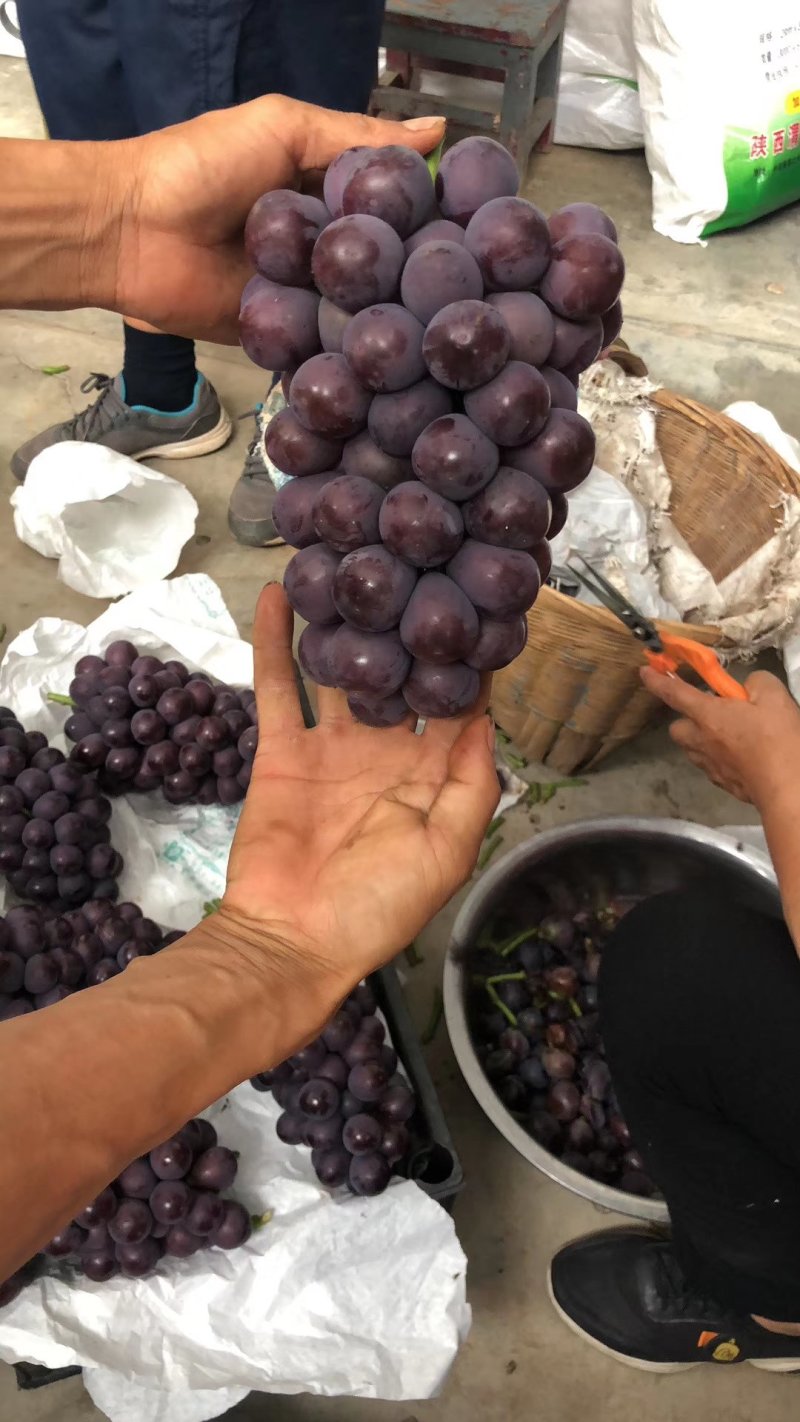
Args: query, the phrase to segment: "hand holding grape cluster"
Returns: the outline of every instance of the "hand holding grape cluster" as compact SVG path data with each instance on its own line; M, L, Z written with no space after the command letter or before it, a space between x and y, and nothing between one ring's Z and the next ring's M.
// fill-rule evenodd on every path
M475 704L481 672L505 667L525 647L528 611L551 567L548 541L564 526L567 495L591 470L595 445L592 428L577 412L577 377L616 336L623 321L618 299L625 269L612 220L593 204L575 203L546 218L519 196L514 159L493 139L473 136L444 154L434 185L422 156L401 146L347 149L326 170L323 201L287 190L265 193L250 212L244 239L257 272L244 289L240 317L241 344L255 364L282 372L289 406L272 420L266 435L267 453L277 468L294 477L277 495L273 517L281 537L299 550L286 569L285 588L293 608L308 621L298 651L305 671L320 684L343 689L355 718L374 726L396 725L412 711L423 717L453 717Z

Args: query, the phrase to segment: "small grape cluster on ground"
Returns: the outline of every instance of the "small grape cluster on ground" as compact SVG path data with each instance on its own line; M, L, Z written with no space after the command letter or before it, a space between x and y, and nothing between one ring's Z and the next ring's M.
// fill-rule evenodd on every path
M74 1266L84 1278L102 1284L119 1274L129 1278L142 1278L153 1272L162 1257L187 1258L205 1248L235 1249L246 1242L252 1231L252 1221L243 1205L221 1195L234 1184L238 1166L236 1153L217 1143L217 1134L210 1122L196 1117L168 1140L155 1147L148 1155L137 1158L46 1245L43 1253L0 1285L0 1307L11 1302L50 1259Z
M444 718L467 710L478 697L480 673L504 667L520 653L528 637L526 616L551 568L549 544L568 516L566 497L590 472L596 447L591 427L577 412L577 377L620 332L623 264L612 219L592 204L574 203L547 219L518 193L518 173L509 153L489 137L464 138L444 154L434 183L421 155L402 147L348 149L330 165L324 181L324 201L290 191L270 192L257 201L246 223L246 246L258 273L244 289L240 318L241 345L256 364L282 373L288 407L273 418L266 432L266 450L274 466L292 477L275 496L274 520L281 537L299 550L286 569L285 586L292 607L309 623L298 644L302 668L319 684L343 689L355 718L374 726L395 726L411 714Z
M244 799L257 746L257 713L253 689L236 689L217 683L203 671L190 672L182 662L140 653L129 640L111 643L103 656L87 655L77 661L67 697L55 696L50 699L67 702L73 709L64 726L66 737L74 742L70 761L97 773L99 786L110 795L159 790L170 804L234 804Z
M470 957L469 1022L478 1057L500 1100L532 1137L569 1167L598 1181L644 1197L657 1194L629 1132L614 1091L599 1027L597 983L604 943L637 898L610 895L602 902L588 904L565 885L550 889L560 904L544 912L536 903L536 888L530 885L518 895L510 893L502 907L485 926Z
M385 1040L385 1027L376 1013L377 1003L369 984L361 984L346 1000L319 1037L282 1064L251 1079L258 1091L271 1091L282 1112L276 1124L277 1136L287 1144L310 1147L312 1164L319 1180L329 1187L347 1186L355 1195L370 1196L384 1192L394 1171L408 1158L412 1142L410 1124L416 1108L415 1095L399 1070L396 1050Z

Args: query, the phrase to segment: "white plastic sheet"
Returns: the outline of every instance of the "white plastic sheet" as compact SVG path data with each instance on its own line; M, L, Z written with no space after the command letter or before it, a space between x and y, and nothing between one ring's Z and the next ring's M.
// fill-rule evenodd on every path
M222 1143L242 1152L234 1194L254 1213L273 1211L272 1220L239 1252L211 1251L164 1266L150 1279L76 1284L67 1272L38 1281L0 1314L0 1356L7 1361L27 1359L53 1367L81 1363L90 1395L113 1422L204 1422L225 1412L252 1390L351 1395L399 1400L429 1397L440 1386L470 1325L465 1293L466 1262L449 1216L414 1183L400 1180L373 1201L331 1195L316 1182L308 1151L280 1143L273 1130L278 1107L246 1084L203 1114L215 1121ZM0 704L11 704L29 729L40 729L62 746L65 708L47 701L47 691L66 691L76 658L103 651L116 638L130 638L143 651L177 658L234 685L252 685L252 647L240 639L217 586L203 575L189 575L130 594L86 627L52 618L41 619L12 642L0 667ZM126 859L120 890L153 918L170 927L189 928L201 918L204 902L221 894L237 808L168 805L156 794L125 797L113 801L111 837Z
M25 481L11 496L16 535L43 556L59 560L58 576L65 584L85 595L101 598L116 597L168 576L177 565L182 548L194 532L198 510L195 499L182 483L99 444L65 441L42 451L32 462Z

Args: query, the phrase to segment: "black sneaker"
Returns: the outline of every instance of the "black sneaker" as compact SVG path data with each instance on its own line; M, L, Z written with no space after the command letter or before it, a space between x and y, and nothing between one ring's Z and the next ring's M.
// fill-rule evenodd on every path
M272 516L273 506L277 489L287 478L274 469L266 453L265 444L265 429L273 415L286 405L280 387L276 386L265 403L249 413L254 416L255 423L253 435L249 443L242 472L231 493L228 509L228 525L235 539L241 544L254 547L278 546L284 542L276 530Z
M800 1339L766 1331L747 1316L736 1315L693 1292L676 1263L669 1240L637 1228L620 1228L571 1242L554 1257L549 1272L549 1293L557 1313L574 1332L601 1351L630 1366L659 1374L683 1371L702 1363L730 1364L747 1361L757 1368L777 1372L800 1371Z
M101 444L139 460L155 457L166 459L190 458L214 452L227 442L232 432L232 423L213 387L202 375L198 376L193 402L186 410L174 413L161 413L146 407L126 404L123 378L93 372L79 387L84 394L96 393L97 397L88 407L76 415L33 436L12 455L11 468L15 478L23 483L32 459L44 449L66 440Z

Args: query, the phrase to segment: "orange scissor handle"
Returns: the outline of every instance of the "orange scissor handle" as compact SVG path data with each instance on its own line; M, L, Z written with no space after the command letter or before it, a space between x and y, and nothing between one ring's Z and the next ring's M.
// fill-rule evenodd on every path
M662 632L661 639L663 651L659 653L647 651L645 655L649 664L656 670L665 673L675 673L682 664L692 668L717 695L726 699L748 701L749 697L744 687L725 671L713 649L700 643Z

